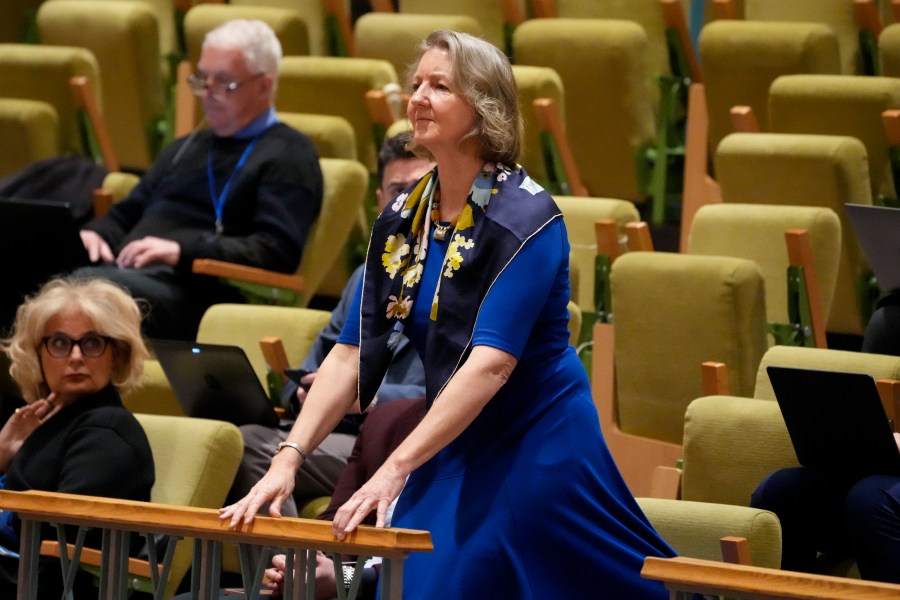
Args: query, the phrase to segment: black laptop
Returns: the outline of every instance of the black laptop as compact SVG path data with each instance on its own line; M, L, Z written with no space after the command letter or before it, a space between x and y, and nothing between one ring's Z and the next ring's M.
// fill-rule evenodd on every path
M880 399L875 380L868 374L823 371L769 366L767 371L800 464L807 467L826 468L857 479L876 474L900 475L900 453L892 433L891 425Z
M68 203L39 200L0 198L0 282L0 330L11 325L17 308L25 297L37 291L41 285L53 277L66 274L90 262L86 251L80 239L79 230Z
M271 427L279 426L279 419L248 358L242 348L236 346L167 340L153 340L151 344L157 358L186 416L228 421L236 425L255 424Z

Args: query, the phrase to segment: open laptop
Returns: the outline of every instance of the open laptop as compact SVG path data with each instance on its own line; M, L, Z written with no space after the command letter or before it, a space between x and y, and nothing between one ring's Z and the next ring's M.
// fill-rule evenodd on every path
M900 453L892 433L891 425L881 402L875 381L870 375L769 366L767 371L800 464L807 467L831 469L857 479L876 474L900 475Z
M279 427L279 419L266 393L242 348L235 346L168 340L153 340L151 344L158 360L184 412L188 416L228 421L236 425L255 424L271 427Z
M90 262L86 251L80 239L79 230L68 203L62 202L9 198L0 198L0 254L3 258L0 264L0 329L11 325L16 310L26 295L34 293L44 283L55 276L66 274Z
M868 263L875 275L881 288L885 292L900 290L900 209L890 207L853 204L845 204L845 210Z

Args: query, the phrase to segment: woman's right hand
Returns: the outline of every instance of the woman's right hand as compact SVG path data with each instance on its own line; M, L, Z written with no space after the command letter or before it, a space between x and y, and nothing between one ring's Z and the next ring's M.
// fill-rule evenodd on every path
M294 485L296 472L300 466L292 455L297 453L289 450L278 453L273 459L270 468L260 481L256 483L246 496L233 504L219 509L219 520L229 520L229 528L234 529L240 528L241 522L246 525L250 524L261 507L269 501L269 515L275 517L281 517L281 509L284 503L291 495Z
M45 399L40 399L32 403L16 409L0 430L0 472L5 472L24 442L54 411L55 407L53 401L56 395L52 393Z

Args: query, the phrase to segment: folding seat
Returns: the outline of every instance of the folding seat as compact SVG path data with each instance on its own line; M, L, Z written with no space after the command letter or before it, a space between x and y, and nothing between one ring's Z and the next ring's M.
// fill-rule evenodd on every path
M419 45L432 31L439 29L449 29L471 34L480 37L482 33L482 27L473 17L453 14L437 15L429 14L383 13L372 12L362 16L357 20L354 31L356 56L362 58L386 60L391 63L399 77L403 78L417 55Z
M308 136L316 145L320 158L334 158L356 160L357 156L357 149L354 131L349 122L341 117L329 115L283 112L277 112L278 119Z
M5 141L6 149L0 156L0 177L13 173L33 162L60 155L58 115L53 107L44 102L0 97L0 138Z
M233 6L260 7L269 7L290 10L298 14L306 25L309 45L309 54L315 56L326 56L332 54L326 20L325 6L323 0L232 0L228 3Z
M517 64L549 67L557 71L563 83L566 99L565 129L581 178L588 193L584 195L627 199L641 204L646 200L648 175L646 152L653 145L655 128L646 34L640 25L621 21L586 19L531 19L516 28L513 45Z
M685 408L702 393L701 363L712 360L727 363L730 384L735 393L750 394L757 367L766 347L764 283L759 267L752 261L738 258L638 251L624 253L611 266L612 323L598 323L594 328L592 382L593 392L606 442L627 484L636 496L648 496L656 466L672 466L681 458Z
M883 111L900 109L900 79L892 77L865 77L849 75L798 75L780 76L771 83L768 97L769 131L777 133L794 133L851 136L863 141L869 161L869 175L873 199L878 203L895 203L898 195L892 175L889 143L882 118Z
M161 68L157 16L145 2L126 2L103 0L57 0L43 4L38 12L38 24L43 44L86 48L96 57L101 73L99 88L112 144L122 167L136 171L147 170L166 137L166 98L163 72Z
M534 104L536 100L544 101L551 100L561 119L565 119L565 101L562 80L553 68L513 64L512 69L519 93L520 108L523 116L525 130L522 156L519 161L526 169L531 177L547 189L552 189L553 179L547 165L548 154L545 147L549 142L540 124L540 119Z
M736 133L728 136L721 143L715 157L715 166L724 201L730 203L791 205L828 207L837 214L841 223L842 241L834 299L826 328L828 332L851 335L862 335L873 300L868 278L869 270L843 209L845 203L872 204L865 147L857 138L806 134Z
M878 40L881 70L883 76L892 77L900 77L900 23L894 23L884 28Z
M484 38L508 54L512 53L512 35L515 28L526 19L526 0L502 0L486 2L481 0L399 0L398 7L400 13L409 14L458 15L471 17L481 24Z
M84 48L50 46L30 44L0 44L0 97L42 101L53 107L59 120L59 154L77 154L91 157L103 162L112 170L118 170L118 164L115 154L110 145L103 117L103 107L99 92L99 66L93 54ZM73 79L82 94L78 95L73 94Z
M766 284L766 311L772 343L825 347L825 330L833 299L841 250L841 222L834 210L826 207L759 204L709 204L701 208L695 216L687 246L687 253L714 256L731 256L750 259L759 266Z
M388 83L397 83L397 74L389 61L374 59L331 57L288 56L282 60L279 73L279 89L275 101L276 109L280 111L331 115L343 117L352 125L356 139L358 160L373 174L376 169L376 145L365 96L372 89L383 89Z

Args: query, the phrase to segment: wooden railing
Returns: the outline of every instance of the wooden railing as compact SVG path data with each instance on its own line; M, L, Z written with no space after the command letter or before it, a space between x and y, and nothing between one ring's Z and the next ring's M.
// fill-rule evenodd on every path
M202 600L218 599L222 544L227 543L237 544L244 556L253 545L286 549L288 564L294 564L294 573L308 575L295 581L290 568L285 574L284 597L292 599L314 598L316 550L335 556L336 576L341 571L339 555L380 556L383 560L380 579L382 598L402 598L403 562L410 552L431 552L432 546L429 532L394 528L378 528L362 526L342 541L335 539L330 522L306 519L257 517L252 525L239 531L230 530L219 518L216 510L194 508L57 493L0 491L0 508L17 512L22 521L20 551L18 600L35 600L38 591L37 568L41 545L40 534L42 523L103 529L103 545L99 587L101 600L119 600L127 596L129 535L133 532L148 535L161 534L195 539L192 584L193 597ZM71 551L64 534L60 534L61 566L65 576L79 568L82 534ZM251 574L246 567L243 573L244 587L252 592L247 596L257 598L264 564ZM163 587L170 551L160 564L155 551L151 553L150 571ZM357 569L357 574L348 591L338 584L338 599L354 598L360 586L361 569Z
M649 557L645 560L642 572L643 578L661 581L665 584L673 600L697 593L758 600L771 599L799 599L812 600L853 599L858 600L900 598L900 585L796 572L680 557L667 559Z

